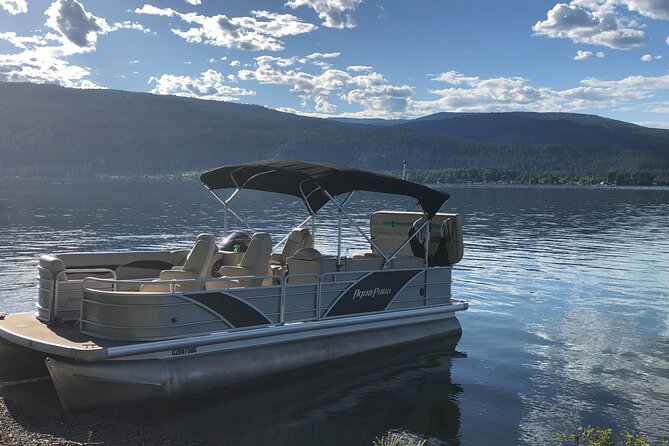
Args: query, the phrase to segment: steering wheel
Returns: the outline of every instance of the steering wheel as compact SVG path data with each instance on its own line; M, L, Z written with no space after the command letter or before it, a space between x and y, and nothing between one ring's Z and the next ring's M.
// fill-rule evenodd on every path
M220 270L225 264L225 262L223 258L221 258L215 262L212 267L211 272L211 277L216 278L222 277L221 276Z

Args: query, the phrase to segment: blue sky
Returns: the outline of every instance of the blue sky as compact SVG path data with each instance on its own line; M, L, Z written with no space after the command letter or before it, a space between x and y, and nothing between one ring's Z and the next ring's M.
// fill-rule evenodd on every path
M554 0L476 0L462 1L440 0L405 1L395 0L174 0L136 1L49 0L0 0L0 80L50 83L83 88L105 88L179 95L256 104L307 115L388 118L408 118L446 111L473 112L504 111L567 111L591 113L651 126L669 128L669 0L573 0L564 4Z

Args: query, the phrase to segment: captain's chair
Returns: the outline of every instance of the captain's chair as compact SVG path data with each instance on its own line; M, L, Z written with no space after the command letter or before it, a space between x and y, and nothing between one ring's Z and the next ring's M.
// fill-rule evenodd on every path
M314 240L309 230L305 228L298 228L291 231L286 241L283 249L281 253L275 253L271 255L269 262L270 269L272 274L277 275L284 273L287 263L287 258L294 255L298 250L305 248L313 248Z
M240 262L237 266L224 266L219 270L221 277L258 276L262 276L258 278L208 282L206 284L206 289L210 290L215 289L222 289L234 286L252 287L253 286L261 286L263 281L263 277L266 273L272 248L271 236L267 233L262 232L253 234L251 238L247 249Z
M197 238L194 246L188 255L183 266L178 266L171 269L161 271L159 275L159 280L178 280L199 279L205 277L213 255L217 249L215 240L213 236L209 234L200 234ZM160 283L147 283L140 286L140 291L169 291L169 285ZM177 290L184 291L202 289L201 284L193 284L191 285L183 284L177 286Z

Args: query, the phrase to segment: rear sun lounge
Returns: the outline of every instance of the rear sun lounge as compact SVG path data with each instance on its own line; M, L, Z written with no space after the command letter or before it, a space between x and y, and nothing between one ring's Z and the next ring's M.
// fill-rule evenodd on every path
M294 161L263 161L215 169L200 176L203 184L225 207L224 229L227 234L229 214L240 221L253 235L247 240L241 236L218 247L210 234L200 234L191 250L114 253L72 253L42 256L39 261L39 289L36 319L24 314L0 316L0 338L14 347L29 348L51 356L46 362L65 408L93 405L77 387L95 382L123 381L122 392L107 391L102 404L169 397L317 362L437 336L459 335L461 328L453 312L466 309L468 303L451 300L451 265L459 262L463 254L461 220L458 214L437 213L449 195L417 184L344 167ZM229 206L242 189L278 192L300 197L310 216L273 247L270 234L256 231ZM379 211L371 215L369 233L361 228L346 214L345 206L356 189L407 195L416 198L423 212ZM339 222L337 254L323 254L314 248L314 234L305 226L315 223L316 212L329 203L336 208ZM370 251L343 257L340 226L346 221L352 224L369 243ZM187 357L202 367L218 367L219 373L209 372L194 383L180 387L172 380L184 380L177 370ZM143 370L155 378L158 389L148 395L137 391L137 372ZM254 347L252 365L229 364L235 350ZM233 188L232 194L225 200L216 191ZM159 370L145 360L166 360ZM292 353L297 357L279 361L276 356Z

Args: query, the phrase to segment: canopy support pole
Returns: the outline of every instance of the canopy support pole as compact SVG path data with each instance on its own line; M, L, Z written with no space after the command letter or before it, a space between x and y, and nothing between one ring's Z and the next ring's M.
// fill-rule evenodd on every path
M424 248L425 252L424 257L424 265L425 267L429 266L429 244L431 236L431 219L426 219L427 225L427 236L425 237L424 244Z
M224 207L227 214L228 211L244 225L248 229L253 232L257 232L235 212L232 210L225 200L224 200L217 194L211 189L205 185L205 186L209 191ZM224 224L226 227L226 234L227 232L227 215L224 218ZM234 195L239 192L239 188L232 194Z
M382 256L386 263L389 259L388 258L359 226L356 222L351 219L348 215L336 201L328 191L324 189L322 189L324 193L333 204L340 212L358 231L370 244Z
M228 233L228 209L226 206L224 209L224 236L227 237Z
M424 223L419 226L412 236L411 236L406 240L390 255L386 261L387 262L395 258L399 253L411 240L415 238L419 235L421 230L428 224L430 224L431 220L426 220Z
M337 262L337 271L339 271L341 267L341 263L342 255L341 257L342 243L342 215L343 209L353 194L353 191L351 191L342 203L340 208L338 208L338 236L337 257L338 261Z

